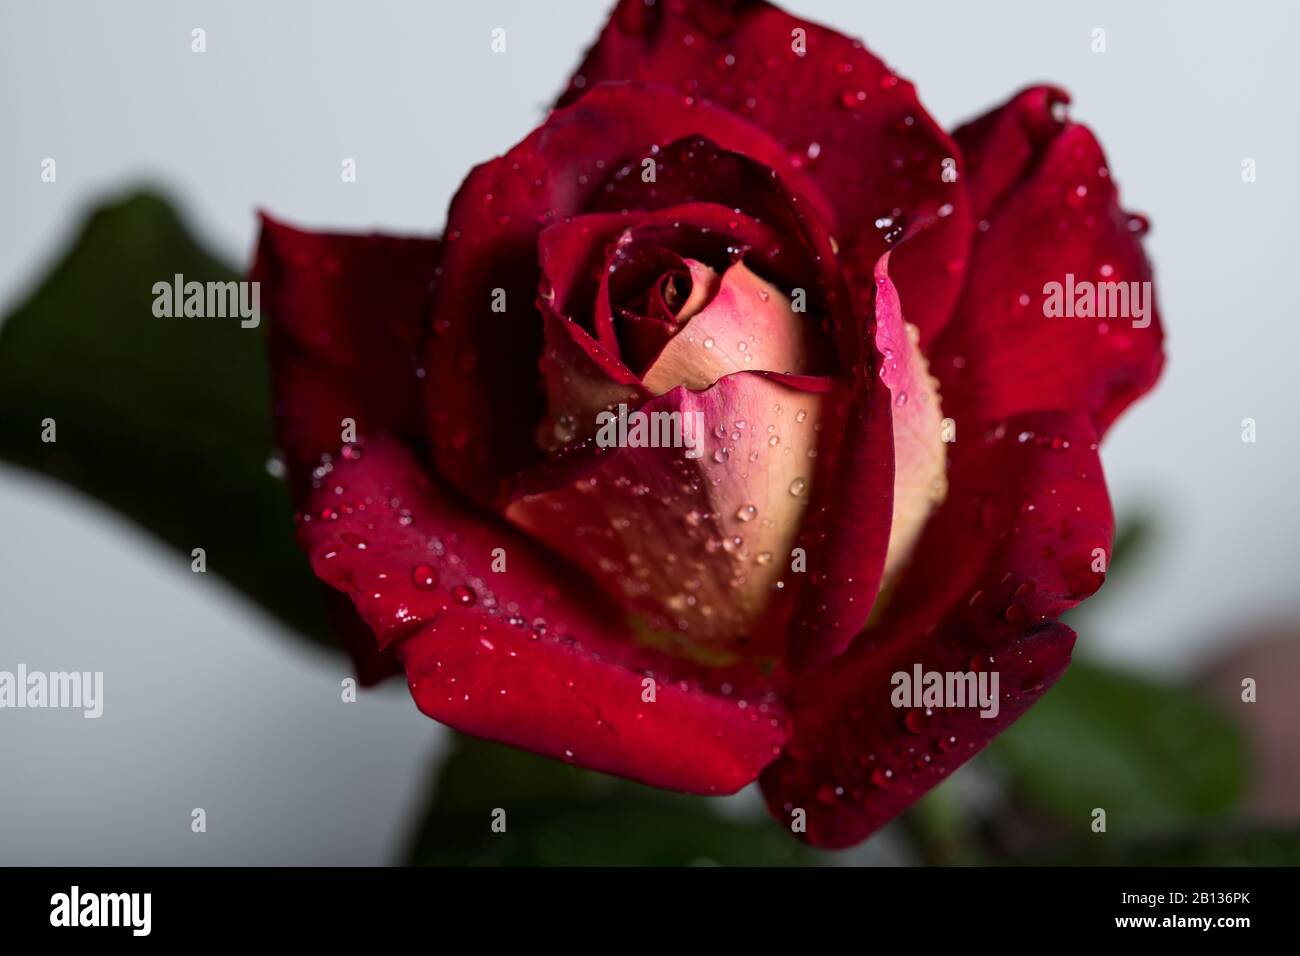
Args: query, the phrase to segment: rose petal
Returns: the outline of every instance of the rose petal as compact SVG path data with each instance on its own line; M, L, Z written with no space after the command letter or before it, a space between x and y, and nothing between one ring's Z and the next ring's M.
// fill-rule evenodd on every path
M882 359L877 355L872 365L855 364L851 389L833 395L823 408L823 448L819 450L817 479L812 508L797 541L806 556L806 574L795 575L796 603L786 642L786 664L793 673L804 672L842 652L865 626L879 590L891 534L895 472L891 399L889 390L872 373Z
M1153 385L1163 364L1161 324L1154 301L1151 269L1139 241L1145 222L1122 210L1099 143L1085 127L1066 123L1047 144L1006 145L1006 128L1041 131L1051 120L1042 114L1054 101L1047 93L1018 98L1004 108L1019 119L998 118L982 120L984 152L994 158L1027 154L1038 159L1023 169L994 206L972 252L967 285L954 320L931 352L931 370L941 379L946 411L960 426L1037 410L1086 411L1102 433L1120 412ZM1051 283L1091 283L1094 290L1115 282L1142 295L1146 305L1145 317L1049 317L1045 312ZM999 182L976 174L984 193L993 194ZM1041 113L1027 122L1023 113L1032 107Z
M806 543L812 573L800 594L788 641L787 665L798 674L838 656L866 625L881 589L889 586L910 558L931 510L946 492L945 458L939 398L918 345L918 332L903 319L898 293L889 276L890 253L877 263L871 307L875 314L873 359L884 387L873 387L868 366L855 366L855 387L848 407L838 414L826 412L833 433L844 436L820 485L830 496L817 510L800 540Z
M269 315L270 355L277 439L296 485L301 483L323 454L337 452L342 442L342 419L354 419L359 435L391 434L420 438L423 430L417 375L422 314L428 284L439 262L441 245L438 239L308 232L283 224L264 214L252 279L261 283L262 304Z
M548 414L538 431L538 443L548 450L594 435L597 426L596 419L600 412L621 403L637 406L650 395L636 376L573 321L558 316L547 306L542 311L545 326L543 354L539 364L547 395Z
M424 713L461 730L585 766L659 786L700 793L729 793L750 782L778 750L784 738L779 702L744 672L703 675L636 648L614 624L615 614L561 566L495 519L481 517L428 481L415 460L395 442L368 443L361 458L340 462L313 495L299 535L319 578L349 597L382 646L394 648L405 666L413 697ZM717 681L738 683L729 698Z
M616 358L618 354L609 309L602 312L599 323L593 307L603 280L608 248L627 227L641 218L640 214L623 212L582 215L547 227L538 236L538 254L542 275L542 298L550 300L556 313L577 322L600 341Z
M833 221L833 209L814 181L787 165L771 167L758 156L728 148L705 135L683 137L657 149L640 164L634 163L617 170L600 193L593 197L593 209L613 211L627 209L659 210L696 203L711 203L728 208L733 219L739 213L765 223L781 235L788 235L791 241L805 241L805 217L816 223ZM642 164L648 160L654 160L653 177Z
M1002 106L989 112L956 130L953 134L967 161L967 190L971 199L973 217L979 220L987 217L1005 195L1042 162L1044 152L1064 127L1064 108L1070 101L1069 94L1061 88L1044 85L1024 90Z
M393 676L403 673L403 667L395 652L390 648L380 648L374 634L348 598L339 592L327 587L322 587L332 630L352 662L359 684L364 687L373 686Z
M829 381L786 379L750 372L728 375L703 392L678 387L640 407L643 414L676 413L702 423L704 442L691 459L683 448L628 447L576 449L566 459L525 476L506 511L507 517L537 540L586 570L614 600L645 621L646 637L656 637L678 652L717 660L779 654L784 622L771 603L781 592L776 583L789 575L790 550L811 488L820 406Z
M687 95L711 101L764 127L784 144L794 165L816 180L834 212L833 229L851 269L867 284L876 260L888 248L883 238L896 220L945 211L941 222L899 255L893 272L912 321L922 329L922 345L927 345L947 321L959 292L972 229L959 150L919 104L912 84L898 77L858 42L763 3L734 4L716 0L645 5L643 0L621 0L559 102L567 106L601 80L634 80L674 86ZM946 167L952 181L943 181Z
M796 684L788 697L793 723L792 737L782 757L760 778L769 808L777 819L788 822L795 807L807 811L807 840L819 846L844 847L860 841L949 775L1037 700L1066 667L1075 635L1054 619L1097 588L1105 576L1090 569L1109 558L1113 522L1091 424L1081 416L1037 415L1022 417L978 439L968 433L953 446L951 495L927 525L914 564L878 624L847 652ZM899 709L892 705L893 675L920 665L924 672L996 671L999 676L999 714L981 719L978 708Z
M875 317L876 321L875 343L883 359L879 375L891 394L895 477L890 540L883 575L886 582L897 574L909 558L934 505L943 499L947 486L941 409L936 380L931 376L919 347L919 332L904 319L898 293L889 276L889 254L884 255L876 267Z

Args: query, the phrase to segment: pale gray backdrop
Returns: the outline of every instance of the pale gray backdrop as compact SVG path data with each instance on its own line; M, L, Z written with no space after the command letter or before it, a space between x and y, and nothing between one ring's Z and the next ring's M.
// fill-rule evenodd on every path
M1082 641L1096 652L1170 674L1195 668L1239 624L1297 611L1300 519L1294 505L1300 453L1295 421L1297 186L1297 10L1290 2L1080 3L793 0L790 8L858 36L918 86L925 105L945 125L967 118L1034 80L1056 80L1075 94L1074 114L1099 132L1127 207L1147 213L1171 360L1162 385L1114 428L1103 453L1118 511L1154 507L1164 530L1146 563L1111 590ZM532 129L604 19L607 0L432 2L3 2L0 26L0 305L6 312L27 293L93 203L141 182L168 186L204 240L231 261L246 262L255 237L255 206L308 225L424 232L440 229L450 196L470 166L505 149ZM0 711L0 863L376 863L399 852L443 738L397 685L346 707L337 698L346 662L304 646L105 510L53 485L0 466L0 667L107 670L106 716L95 722L67 712ZM189 810L208 810L208 834L190 834ZM40 183L41 158L57 158L58 183ZM1258 182L1243 185L1239 167L1246 156L1258 161ZM340 183L342 157L357 158L358 183ZM492 28L507 28L508 53L490 53ZM207 54L190 53L191 28L207 30ZM1258 420L1258 443L1241 443L1242 418ZM1091 31L1106 29L1107 52L1090 52Z

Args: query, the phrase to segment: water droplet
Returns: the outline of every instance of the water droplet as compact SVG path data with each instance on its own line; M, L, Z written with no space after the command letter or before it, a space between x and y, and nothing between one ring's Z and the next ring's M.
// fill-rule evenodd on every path
M804 492L807 486L807 481L803 478L796 478L791 483L789 487L789 493L793 496L799 496Z
M842 106L848 109L855 110L860 109L865 103L867 99L867 95L864 90L850 88L842 91L839 96L839 101Z
M413 568L411 575L414 586L422 590L430 590L436 587L439 581L439 576L437 570L428 564L421 564Z
M735 515L736 519L743 522L747 522L753 519L757 514L757 508L752 504L748 504L739 508Z
M933 712L929 707L923 710L919 709L913 709L908 711L904 718L904 723L906 727L910 732L918 734L923 733L929 725Z
M457 585L451 589L451 597L457 604L467 607L473 606L477 602L477 597L473 589L464 585Z

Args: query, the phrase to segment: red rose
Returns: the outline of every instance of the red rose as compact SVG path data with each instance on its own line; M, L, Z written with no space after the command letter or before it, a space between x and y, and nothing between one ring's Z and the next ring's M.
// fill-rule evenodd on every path
M1154 383L1163 361L1139 219L1123 212L1097 140L1063 115L1064 92L1034 87L948 137L918 104L913 88L856 42L761 3L623 0L550 117L510 152L473 170L452 203L443 240L309 234L266 219L256 267L270 313L278 434L301 504L300 539L319 578L342 595L340 620L367 679L402 667L422 711L461 730L661 787L720 795L758 779L774 815L821 846L858 842L972 756L1035 701L1066 667L1075 635L1056 618L1101 585L1113 527L1096 441L1113 418ZM955 705L952 687L993 687L993 706ZM951 694L927 707L920 688L938 674Z

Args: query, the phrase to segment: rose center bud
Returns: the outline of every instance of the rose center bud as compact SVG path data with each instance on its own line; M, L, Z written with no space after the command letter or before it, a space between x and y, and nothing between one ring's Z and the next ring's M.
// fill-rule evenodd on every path
M789 297L753 272L741 260L734 263L720 276L706 265L687 259L693 281L691 296L676 317L670 333L651 354L637 353L643 384L658 395L680 384L694 390L706 389L723 376L740 371L764 371L804 375L811 370L807 318L793 311ZM643 327L640 317L633 317L633 330ZM621 339L629 333L619 330Z
M603 430L589 433L605 450L564 479L517 496L506 511L511 520L585 570L630 612L641 637L697 659L718 663L780 654L787 603L781 595L793 593L792 552L812 490L824 393L789 384L768 373L821 374L825 346L811 317L794 308L790 296L737 259L718 269L689 257L627 288L611 281L609 311L621 364L639 379L640 401L611 403L607 392L588 390L606 401L571 411L572 420L604 420ZM669 434L683 439L671 448L658 441ZM558 375L558 361L542 367L551 376ZM564 380L570 386L578 377L570 370Z
M644 291L620 309L616 322L616 331L624 362L632 371L642 375L673 336L711 300L717 292L721 276L703 262L687 259L682 266L662 275Z

